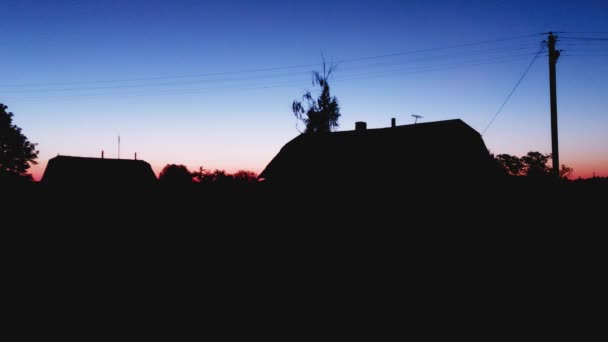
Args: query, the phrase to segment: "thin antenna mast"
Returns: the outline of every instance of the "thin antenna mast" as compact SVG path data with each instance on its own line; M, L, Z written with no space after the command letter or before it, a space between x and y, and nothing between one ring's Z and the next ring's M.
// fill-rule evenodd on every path
M118 159L120 159L120 135L118 135Z
M423 118L423 116L414 114L410 115L415 118L415 123L413 124L416 124L418 119L421 118Z

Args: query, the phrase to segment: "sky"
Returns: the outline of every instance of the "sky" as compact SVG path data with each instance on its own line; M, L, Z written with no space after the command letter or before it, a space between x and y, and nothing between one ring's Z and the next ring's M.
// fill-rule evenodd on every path
M557 49L563 50L557 65L557 80L560 162L574 168L574 177L608 176L608 38L608 1L594 1L381 1L127 1L54 1L2 0L0 27L0 99L14 115L14 122L32 142L38 143L39 163L30 170L39 180L49 159L58 155L99 157L104 149L106 157L118 157L118 135L122 159L135 156L149 162L157 174L167 163L183 164L191 168L261 171L280 149L300 131L290 106L308 90L319 92L311 83L311 72L321 68L323 59L338 66L330 79L331 93L339 99L341 114L339 130L352 130L356 121L366 121L369 128L387 127L394 116L399 124L413 124L413 114L421 115L420 123L459 118L481 133L490 152L522 155L530 151L551 152L548 63L546 50L541 50L546 31L558 32ZM529 66L531 67L493 122L494 116Z

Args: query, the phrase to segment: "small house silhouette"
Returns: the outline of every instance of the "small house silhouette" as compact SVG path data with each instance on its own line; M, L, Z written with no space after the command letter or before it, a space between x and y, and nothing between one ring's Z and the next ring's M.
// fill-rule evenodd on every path
M53 186L69 186L73 187L82 186L125 186L132 187L147 186L156 183L157 179L149 163L141 160L111 159L65 156L58 156L49 160L41 181L45 184Z

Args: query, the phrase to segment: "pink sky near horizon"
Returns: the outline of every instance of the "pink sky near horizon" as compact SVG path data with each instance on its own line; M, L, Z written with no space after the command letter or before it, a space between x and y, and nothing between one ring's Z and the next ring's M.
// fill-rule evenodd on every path
M257 174L261 173L264 168L255 167L247 168L234 166L234 167L226 166L228 167L214 167L208 168L204 165L188 164L183 164L191 171L198 171L200 166L203 166L205 170L210 170L212 171L217 169L226 171L228 173L234 173L241 170L253 171ZM39 161L37 165L32 165L29 172L33 177L35 181L40 181L44 173L48 160L46 161ZM150 163L151 166L156 176L158 177L162 169L168 164L176 164L170 162L165 164L159 163Z
M608 177L608 161L604 161L604 163L599 162L596 160L585 160L575 159L561 163L573 167L574 171L570 178L570 179L598 177ZM253 165L250 167L241 167L235 164L233 165L220 165L217 167L208 167L200 163L182 163L191 171L197 171L201 165L208 170L213 170L218 169L223 170L229 173L234 173L241 170L253 171L257 174L261 173L270 159L265 164ZM36 181L40 181L47 163L47 160L40 160L37 165L32 165L30 172ZM164 166L168 164L174 164L171 162L164 163L160 162L150 162L150 164L157 177Z

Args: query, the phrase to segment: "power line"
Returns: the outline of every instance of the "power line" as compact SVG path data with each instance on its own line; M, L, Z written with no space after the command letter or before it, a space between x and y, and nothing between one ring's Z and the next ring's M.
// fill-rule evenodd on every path
M403 68L390 68L386 70L382 70L368 71L360 73L351 73L345 77L334 79L334 82L342 82L348 80L368 79L379 78L388 76L397 77L401 77L410 74L422 73L483 65L513 62L529 55L530 54L520 54L487 59L488 58L462 61L456 63L440 64L433 67L425 66L419 66ZM221 86L216 85L209 87L198 88L166 89L156 89L163 94L169 94L176 91L180 93L185 92L208 90L223 90L228 89L233 90L242 89L234 87L255 87L255 89L273 88L274 86L265 85L261 86L258 82L247 84L236 84ZM132 95L131 94L146 96L141 91L133 92L125 92L123 87L116 92L91 94L72 94L67 96L90 97L109 95L116 96ZM27 96L31 94L36 98L45 98L45 95L40 95L32 93L19 92L21 93L12 93L18 96L23 94ZM280 83L294 86L301 85L301 80L294 84L295 80L286 79L287 83ZM47 96L56 97L56 95L46 95ZM43 93L48 94L49 90ZM83 89L86 91L92 89ZM112 89L103 89L106 90L114 90Z
M181 81L146 84L135 84L103 86L85 87L57 88L26 89L8 90L3 93L17 93L40 92L58 92L71 91L94 90L119 89L153 87L177 85L182 85L206 83L210 83L214 84L216 83L237 82L251 80L256 80L280 77L285 76L294 76L294 73L282 73L284 74L268 75L259 75L250 77L246 77L229 79L208 79L188 81Z
M540 34L531 34L525 35L512 37L487 40L477 42L446 46L431 48L388 54L374 56L368 57L363 57L338 61L338 63L352 62L361 60L381 58L391 57L424 52L428 52L465 47L487 44L506 41L539 36Z
M514 50L505 51L505 49L501 49L499 53L487 54L480 54L476 51L473 53L459 53L455 56L453 53L434 56L429 56L421 57L410 59L404 61L386 62L387 61L371 64L366 64L359 66L346 67L349 69L358 69L371 67L375 66L398 65L408 64L418 62L425 62L431 60L443 59L446 58L451 60L471 56L482 55L486 57L508 57L512 55L504 56L500 55L505 52L510 52ZM516 50L525 50L530 48L517 48ZM530 52L529 54L535 54L536 49Z
M560 36L560 39L569 39L578 40L595 41L608 41L608 38L602 37L566 37Z
M508 101L514 93L528 72L531 68L535 61L538 57L543 51L545 47L545 43L544 45L543 43L541 47L530 63L520 78L516 83L512 90L507 97L493 117L485 128L482 132L482 136L485 133L495 120L502 110Z
M608 52L608 50L606 49L564 49L560 50L562 53L565 52L602 52Z
M55 88L24 89L4 90L4 94L12 93L16 94L31 93L64 92L76 91L99 90L124 89L135 88L160 87L178 85L192 85L206 83L212 84L223 83L237 83L243 81L252 81L299 76L303 76L305 73L291 73L285 73L270 75L257 75L245 77L220 79L222 78L185 81L179 81L158 83L146 84L128 84L103 86L81 87ZM376 63L372 64L356 65L344 68L347 71L396 66L413 64L446 58L454 58L451 54L446 55L423 57L416 58L404 61ZM480 60L465 60L457 61L465 63L491 61L529 55L533 53L524 53L504 55L491 54ZM467 57L466 53L463 57Z
M219 90L229 90L233 91L293 87L301 87L301 81L288 81L267 85L252 84L246 85L240 85L240 87L230 86L219 87L215 86L210 87L173 89L166 90L158 89L163 93L153 92L154 93L137 91L137 92L106 93L66 95L62 96L50 95L35 95L32 97L17 97L24 100L60 99L89 98L95 98L109 96L133 97L166 95L173 94L179 95L192 94L204 94ZM482 61L471 61L464 63L442 65L436 68L416 69L396 69L379 72L369 72L357 74L344 78L337 78L332 81L335 83L341 83L347 81L355 80L372 79L388 77L402 77L408 75L454 69L465 67L472 67L484 65L515 62L521 59L521 57L514 59L498 59Z
M164 76L158 76L139 78L132 78L108 80L81 81L75 82L61 82L39 83L31 83L13 84L9 87L47 86L50 85L65 85L88 84L107 83L130 82L156 80L203 77L225 75L234 74L263 72L283 70L314 67L319 65L317 64L302 64L286 66L270 67L254 69L248 69L207 73L182 75ZM445 50L502 42L538 36L542 34L531 34L525 35L495 39L455 45L415 50L379 55L345 59L340 60L336 63L350 63L359 61L401 56L412 54ZM9 86L0 86L1 87L7 87Z
M598 47L597 42L593 41L585 41L567 42L569 41L564 42L560 41L560 46L571 47L577 48L581 48Z
M580 32L582 31L577 32L569 31L556 31L553 33L558 33L575 34L608 34L608 32L604 31L605 32Z
M593 54L589 55L583 54L565 54L562 56L575 57L608 57L608 54Z
M383 77L386 75L397 77L401 76L405 74L418 73L430 72L444 70L454 69L462 67L483 65L512 62L519 60L523 56L529 56L529 53L524 55L517 55L513 57L520 57L512 60L512 58L508 59L502 58L498 59L465 61L465 63L454 64L440 65L439 67L428 69L415 70L411 70L411 72L401 73L399 72L404 71L410 71L410 69L399 69L387 70L380 74L371 73L367 73L367 75L372 74L372 77L352 77L339 80L348 80L363 79Z
M196 74L183 75L161 76L139 78L103 80L72 82L62 82L38 83L12 84L10 87L15 87L57 85L66 85L85 84L104 83L127 82L170 79L202 77L222 75L244 73L249 73L282 70L318 66L318 62L317 64L303 64L288 66L273 67L256 69L250 69L231 71ZM8 85L6 85L2 87L8 87Z

